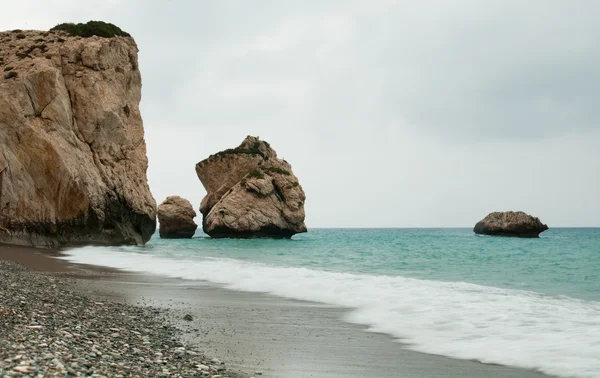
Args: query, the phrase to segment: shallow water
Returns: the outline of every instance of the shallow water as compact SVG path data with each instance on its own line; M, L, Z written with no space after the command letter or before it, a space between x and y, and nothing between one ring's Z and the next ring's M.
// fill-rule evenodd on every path
M368 325L373 331L390 334L414 350L453 357L534 369L566 377L600 377L600 229L553 229L543 233L541 239L521 239L475 236L469 229L320 229L296 236L291 240L214 240L202 237L186 240L162 240L154 237L146 247L87 247L68 251L68 260L187 279L213 282L234 290L264 292L288 298L316 301L350 308L347 321Z

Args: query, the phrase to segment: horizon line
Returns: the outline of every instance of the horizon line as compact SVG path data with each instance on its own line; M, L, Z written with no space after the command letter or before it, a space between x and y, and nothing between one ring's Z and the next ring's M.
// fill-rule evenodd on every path
M310 229L473 229L473 226L429 226L425 227L411 226L406 227L388 226L345 226L341 227L335 226L319 226L317 227L307 227ZM553 226L548 229L554 229L561 228L559 229L570 228L600 228L600 226Z

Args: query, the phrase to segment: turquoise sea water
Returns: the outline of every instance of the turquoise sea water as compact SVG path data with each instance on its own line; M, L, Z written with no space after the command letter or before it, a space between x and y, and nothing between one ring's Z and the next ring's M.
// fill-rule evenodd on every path
M151 253L166 254L174 258L195 257L223 257L269 264L335 271L383 275L400 275L408 277L446 281L461 281L498 287L530 290L542 293L568 295L576 298L600 300L600 228L565 229L548 230L538 239L525 239L478 236L469 229L317 229L305 234L296 235L292 240L215 240L207 238L196 240L163 240L155 237L150 245Z
M349 308L348 316L342 320L367 325L370 330L389 334L409 348L423 352L521 367L566 377L600 377L600 228L560 229L545 231L540 239L527 239L475 236L470 229L315 229L306 234L297 235L291 240L252 240L210 239L201 235L189 240L162 240L156 236L144 247L89 247L70 250L66 258L75 262L89 263L192 280L204 280L235 290L262 292L283 297L327 303Z

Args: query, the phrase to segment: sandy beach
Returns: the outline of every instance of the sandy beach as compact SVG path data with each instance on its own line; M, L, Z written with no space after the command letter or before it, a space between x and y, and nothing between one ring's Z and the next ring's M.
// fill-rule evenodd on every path
M169 315L161 319L180 330L177 337L186 345L202 354L224 360L229 368L267 377L301 378L308 377L330 378L353 377L476 377L542 378L547 376L539 373L506 367L425 354L408 350L389 336L367 332L364 327L343 322L346 310L317 303L289 300L267 295L226 290L210 284L122 272L95 267L69 264L55 258L60 252L18 247L1 246L0 259L16 261L34 270L69 281L77 292L102 298L104 302L124 302L142 308L159 308ZM192 321L184 321L183 316L192 315Z

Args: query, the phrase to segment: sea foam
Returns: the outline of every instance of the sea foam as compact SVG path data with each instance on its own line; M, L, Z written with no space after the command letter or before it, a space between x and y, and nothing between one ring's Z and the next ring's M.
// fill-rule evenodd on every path
M331 272L295 267L280 267L232 259L204 258L200 260L180 259L144 254L121 248L85 247L67 251L64 259L72 262L106 266L136 272L143 272L190 280L201 280L215 283L232 290L267 293L287 298L319 302L348 308L347 321L368 326L370 331L389 334L411 349L426 353L537 370L546 373L565 377L600 378L600 302L579 300L567 297L551 296L525 291L495 288L460 282L446 282L414 279L405 277Z

